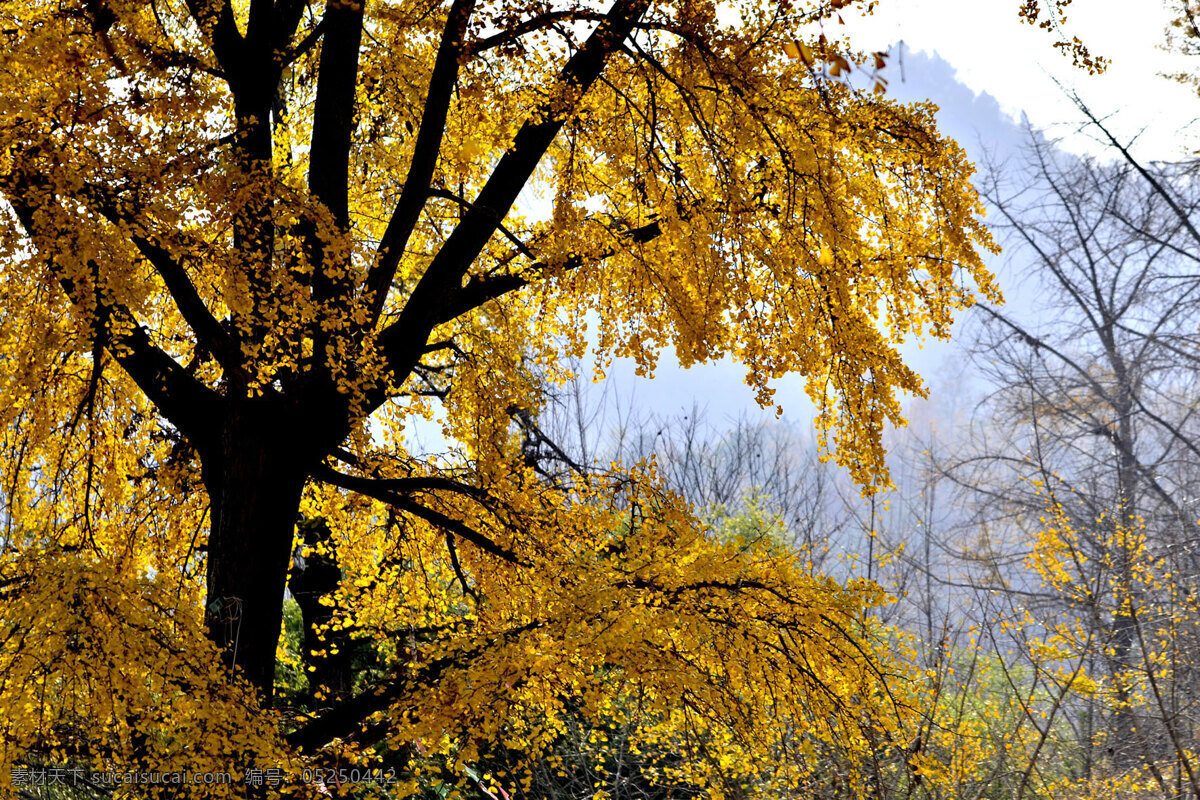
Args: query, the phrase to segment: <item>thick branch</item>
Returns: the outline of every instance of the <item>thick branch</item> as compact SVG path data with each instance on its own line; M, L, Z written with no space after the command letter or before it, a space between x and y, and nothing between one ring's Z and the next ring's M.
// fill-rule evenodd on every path
M277 36L275 44L277 49L283 49L295 34L303 17L305 11L310 6L311 0L277 0L275 11L277 15Z
M609 57L631 32L649 4L648 0L618 0L581 47L568 61L550 95L523 125L476 199L432 261L410 296L398 320L380 334L380 341L397 377L407 376L433 328L453 303L465 275L512 206L573 109L603 71Z
M251 46L260 47L271 38L272 28L274 24L274 0L251 0L247 18L246 35L246 40Z
M455 0L451 7L434 64L410 168L399 199L379 244L379 259L368 275L366 287L370 300L370 327L378 321L398 265L425 204L443 138L448 111L459 69L462 42L476 0Z
M325 21L323 18L306 34L304 38L293 46L287 47L283 52L281 59L281 66L287 66L304 56L320 39L324 33Z
M147 332L124 305L112 304L99 308L92 308L99 298L91 292L84 296L51 258L48 265L72 303L81 309L89 310L107 321L107 345L110 353L163 415L198 449L206 449L215 443L219 434L219 420L224 410L221 396L197 380L165 352L151 343ZM52 208L39 209L34 203L40 198L48 205L54 201L46 188L33 185L31 181L9 178L1 185L21 224L36 246L55 239L54 231L44 230L42 224ZM93 271L98 275L99 269L93 263Z
M200 29L209 40L212 49L226 75L232 80L241 73L241 51L243 40L238 30L230 0L187 0L186 4L189 12Z
M311 193L330 210L342 230L348 229L348 170L354 124L354 100L364 16L363 3L328 2L322 23L323 35L317 91L315 99L308 182Z
M592 22L602 20L604 16L594 11L578 9L572 10L550 11L523 21L511 27L472 42L467 48L467 52L472 55L497 47L516 42L522 37L558 24L588 21Z
M134 235L130 239L151 264L162 279L182 316L196 335L198 344L212 353L226 373L242 373L241 354L236 341L212 314L192 283L184 267L165 249L143 237Z
M385 479L375 478L366 478L349 475L329 469L328 475L331 483L355 491L378 491L408 493L436 491L448 491L478 499L483 499L487 496L485 490L442 476L428 476Z
M235 340L213 315L197 291L182 263L149 235L138 234L130 231L130 240L153 267L165 284L180 313L196 335L198 344L213 354L226 372L240 372L241 351ZM100 212L110 222L119 227L142 227L131 214L122 212L111 198L103 198L100 204Z

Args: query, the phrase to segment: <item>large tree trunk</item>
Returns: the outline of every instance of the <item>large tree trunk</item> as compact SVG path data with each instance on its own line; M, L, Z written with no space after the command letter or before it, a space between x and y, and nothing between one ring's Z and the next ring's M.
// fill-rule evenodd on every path
M206 621L210 638L223 650L226 667L238 669L258 690L264 703L269 703L273 688L276 650L282 622L282 606L302 488L308 473L307 461L297 449L297 434L281 424L282 416L271 404L246 402L230 410L218 450L209 454L204 463L205 482L212 501L212 522L208 547Z

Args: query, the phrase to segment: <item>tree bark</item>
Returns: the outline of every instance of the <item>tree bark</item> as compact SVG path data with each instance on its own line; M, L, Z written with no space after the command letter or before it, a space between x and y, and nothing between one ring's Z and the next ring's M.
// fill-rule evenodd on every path
M321 603L322 598L332 594L337 588L343 576L334 554L311 553L301 566L294 562L290 573L288 586L301 611L303 622L302 661L308 670L309 691L307 699L310 709L349 696L353 681L353 644L346 630L319 632L334 617L334 609ZM299 530L306 545L313 546L330 541L332 533L326 521L319 518L302 522ZM324 693L324 699L319 699L319 693Z
M206 620L209 636L223 651L224 664L232 671L236 668L257 689L264 704L269 704L273 689L276 650L282 623L282 605L302 490L308 473L308 460L295 443L304 437L288 431L283 415L272 403L245 401L229 411L217 450L204 458L204 477L212 502L212 522L208 546Z

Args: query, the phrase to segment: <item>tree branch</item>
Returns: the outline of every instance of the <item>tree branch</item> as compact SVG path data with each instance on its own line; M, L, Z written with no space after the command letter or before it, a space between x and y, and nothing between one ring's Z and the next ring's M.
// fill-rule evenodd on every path
M236 341L212 314L191 281L183 264L177 259L148 232L138 233L128 230L129 239L153 267L165 284L180 313L196 335L198 344L212 353L225 371L231 373L242 373L241 353ZM121 210L113 197L101 197L97 209L111 223L121 228L144 228L131 213Z
M1154 177L1108 129L1094 114L1076 93L1070 91L1069 96L1076 106L1122 156L1126 162L1136 170L1151 187L1168 205L1194 241L1200 245L1200 232L1193 225L1188 214L1182 209L1172 195L1162 183Z
M202 32L210 41L210 47L231 83L241 74L241 49L244 42L238 30L230 0L186 0L188 11Z
M476 0L453 0L435 60L410 167L399 199L379 244L379 259L368 274L366 288L370 301L369 328L374 326L379 318L398 265L428 197L428 191L441 147L449 106L457 80L462 42Z
M528 286L551 267L545 262L537 262L522 274L495 275L483 278L473 277L455 293L451 303L442 309L437 319L437 324L448 322L508 293ZM660 223L654 222L619 234L634 243L647 243L662 234ZM566 261L554 267L559 270L568 271L582 267L586 261L578 255L570 255ZM593 257L596 262L604 261L617 253L616 249L609 249Z
M485 490L442 476L424 476L386 479L382 478L367 478L350 475L330 469L327 474L330 483L355 491L363 493L374 491L409 493L436 491L448 491L481 500L487 497Z
M384 737L385 731L376 726L364 738L361 727L372 715L385 710L394 702L423 685L428 686L449 670L474 660L489 647L541 627L544 623L540 621L532 621L505 631L473 646L428 663L413 674L398 676L383 684L365 691L334 707L286 736L286 742L290 747L307 752L318 750L336 739L370 739L372 743Z
M354 101L364 17L363 2L331 2L327 3L321 25L324 31L313 116L308 182L311 193L327 207L343 230L348 229L348 170L354 123Z
M148 333L124 305L111 304L91 311L107 321L108 350L155 406L161 414L199 449L208 449L217 441L224 402L220 395L194 378L168 354L151 343ZM47 205L54 201L46 188L33 186L30 181L10 178L0 183L21 224L35 245L56 239L54 232L44 230L38 219L47 216L34 202L41 197ZM82 309L91 309L91 304L100 302L96 296L81 297L73 281L50 258L49 267L73 304ZM99 275L99 267L92 263L93 271Z
M379 486L376 480L358 478L337 472L328 467L321 467L312 474L316 479L381 501L432 524L507 562L521 566L530 566L516 555L465 524L417 502L408 496Z
M567 61L551 94L523 125L472 205L438 252L410 295L397 321L380 333L379 341L397 379L408 376L432 330L454 301L464 276L503 220L573 109L603 71L609 57L632 31L649 4L649 0L617 0L580 49Z
M301 41L292 46L285 49L281 60L282 66L286 66L294 62L303 56L314 46L324 33L325 27L325 20L321 19L305 36Z
M570 10L550 11L525 20L509 28L471 42L465 49L466 53L472 56L487 50L513 42L528 34L536 32L561 22L595 22L604 19L603 15L597 12L582 9Z

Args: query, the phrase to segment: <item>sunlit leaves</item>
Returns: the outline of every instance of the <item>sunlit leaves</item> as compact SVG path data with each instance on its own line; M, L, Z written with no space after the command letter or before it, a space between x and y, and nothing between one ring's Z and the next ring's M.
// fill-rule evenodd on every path
M33 572L0 603L0 621L14 632L0 654L23 680L57 693L37 718L68 723L97 759L278 758L377 761L388 744L412 792L437 768L440 779L492 781L473 766L500 748L537 758L578 718L629 726L645 750L683 754L669 764L647 757L646 770L720 794L744 786L798 787L820 753L901 752L913 711L909 672L864 612L886 601L873 583L836 584L769 541L707 531L692 508L663 490L652 465L542 464L551 445L535 425L546 385L569 378L568 358L590 354L597 371L622 356L650 374L668 348L684 366L733 356L762 405L777 404L775 380L803 375L825 447L868 492L887 485L882 428L901 423L900 396L925 391L897 350L907 335L947 336L955 312L996 291L978 253L992 247L962 151L935 131L933 109L854 90L848 78L872 57L841 51L813 28L853 3L478 3L457 35L440 3L367 3L356 64L340 98L318 94L338 45L314 5L276 39L257 27L292 3L70 2L0 4L0 24L13 45L0 53L0 185L8 204L0 238L2 445L0 467L8 524L0 567ZM232 504L227 468L251 450L245 463L272 466L235 487L250 519L256 489L291 468L300 507L277 508L280 536L262 565L321 561L333 573L305 670L354 650L356 675L341 691L319 684L278 719L258 714L197 628L227 597L205 598L202 571L229 540L207 535ZM45 727L13 726L0 736L8 760L61 747ZM285 553L295 512L328 527L328 538ZM0 687L0 719L29 710L25 682ZM411 441L417 424L440 427L446 451L433 453ZM18 637L42 606L55 627L36 643ZM318 131L346 131L345 148L321 151ZM442 42L452 47L440 87L430 75ZM109 707L96 687L119 689L129 706ZM393 221L410 218L412 227L386 246ZM240 543L265 534L253 526L228 533ZM123 645L101 634L127 626ZM317 124L321 104L341 111Z

